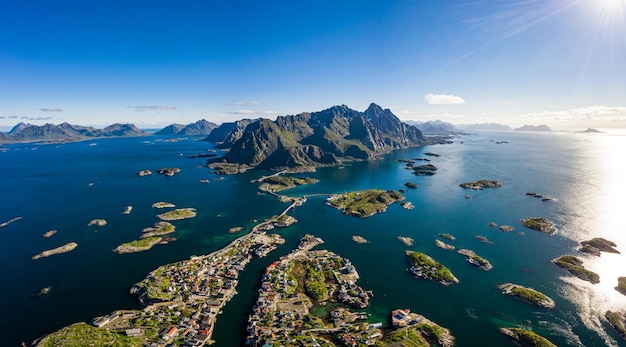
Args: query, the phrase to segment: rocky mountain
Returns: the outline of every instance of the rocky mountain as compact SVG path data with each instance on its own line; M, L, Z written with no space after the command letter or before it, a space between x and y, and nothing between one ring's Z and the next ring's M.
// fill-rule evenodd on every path
M208 135L213 129L218 127L218 125L203 119L196 122L185 125L179 124L172 124L155 133L157 135Z
M165 127L159 131L154 133L156 134L154 135L173 135L179 133L182 129L186 127L186 126L187 125L174 123Z
M19 123L1 140L6 143L17 142L44 141L74 141L94 137L142 136L147 134L140 130L133 124L121 124L117 123L109 126L103 129L98 129L91 127L86 127L64 123L58 125L50 124L46 124L42 126L38 126L30 124Z
M253 122L259 121L259 119L254 120L248 119L243 119L235 122L231 122L223 123L218 127L212 130L211 132L203 141L218 143L222 148L227 148L233 145L236 140L240 138L243 132L248 125Z
M9 135L6 134L2 132L0 132L0 143L4 143L9 141Z
M287 167L306 167L330 165L337 165L342 160L365 160L396 149L426 145L426 141L418 128L403 123L389 110L372 103L364 112L356 111L344 105L332 107L323 111L287 116L279 116L275 121L263 119L249 123L242 132L235 124L222 145L230 150L221 160L250 167L268 168Z
M524 125L524 126L517 128L513 129L516 131L551 131L551 129L546 125L540 125L536 126L532 125Z

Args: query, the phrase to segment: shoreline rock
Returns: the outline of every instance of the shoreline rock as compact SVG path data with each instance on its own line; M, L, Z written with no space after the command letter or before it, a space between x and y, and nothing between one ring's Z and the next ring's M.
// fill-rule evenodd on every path
M56 234L57 232L57 230L51 230L47 232L42 235L43 238L49 238Z
M362 244L370 243L371 242L361 236L355 235L351 237L352 240L357 243Z
M163 175L171 177L180 172L181 172L181 169L176 167L172 168L165 168L157 169L156 172Z
M407 246L413 246L414 244L414 239L413 239L409 237L398 236L397 238L404 244Z
M448 250L455 250L455 246L447 244L437 239L435 241L436 246L443 249Z
M92 226L94 225L102 227L107 225L107 221L103 219L93 219L95 220L91 220L87 225L88 226Z
M136 173L136 175L140 177L151 175L152 175L152 174L151 170L142 170Z

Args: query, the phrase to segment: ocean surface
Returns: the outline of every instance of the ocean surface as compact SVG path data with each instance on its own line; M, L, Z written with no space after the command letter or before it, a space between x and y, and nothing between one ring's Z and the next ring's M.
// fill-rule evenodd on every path
M614 290L619 276L626 276L626 160L626 133L587 134L557 133L480 132L456 138L452 144L396 151L375 161L348 163L344 167L324 168L306 175L320 179L319 183L286 191L286 195L325 194L372 188L403 190L406 181L420 184L403 195L416 207L407 211L395 203L385 212L363 219L346 216L324 204L325 196L313 197L290 213L300 222L278 232L288 241L263 259L255 258L241 274L237 295L224 309L213 336L217 346L243 346L246 321L264 267L293 249L304 234L311 233L326 240L318 249L327 249L351 260L361 275L360 285L375 294L367 311L371 321L388 325L390 310L406 307L451 330L459 346L505 346L513 344L498 331L498 327L519 326L534 330L560 346L626 346L602 317L607 309L626 311L626 297ZM267 194L260 194L252 180L269 173L257 170L219 180L205 166L205 158L190 159L186 156L206 152L214 145L192 137L166 141L167 137L101 139L65 144L21 144L0 146L0 223L23 216L0 230L0 331L3 346L17 346L75 322L86 321L117 309L140 309L137 299L128 293L130 286L158 266L220 249L262 220L281 212L286 206ZM142 229L156 223L159 211L150 206L159 200L174 203L178 207L194 207L199 212L197 218L175 222L177 241L140 253L119 255L111 251L119 244L139 238ZM409 276L404 251L408 249L424 252L451 269L461 283L448 287ZM497 284L513 282L539 290L556 300L555 310L537 309L500 294ZM594 285L572 277L549 261L566 253L582 257L586 267L600 275L601 283ZM489 273L469 265L462 255L435 247L439 232L455 235L454 247L472 249L495 266ZM617 243L620 254L585 255L576 251L579 241L601 236ZM428 158L439 170L431 177L416 177L397 159ZM555 222L560 231L552 236L520 226L520 218L545 217ZM79 243L73 252L32 261L31 256L71 241ZM483 179L502 181L502 188L471 191L460 188L459 183ZM138 178L136 171L178 166L183 171L171 178L157 174ZM489 223L514 226L515 232L503 233ZM87 226L90 220L100 218L109 221L105 227ZM556 200L543 202L524 193L531 191ZM415 245L407 248L396 236L413 237ZM371 242L359 245L350 239L356 234ZM246 231L230 235L229 227L246 226ZM36 295L44 286L52 288L48 295ZM41 234L54 229L58 233L47 239ZM437 152L441 157L424 157L424 152ZM127 205L133 206L132 214L121 214ZM478 235L489 238L490 244L475 239Z

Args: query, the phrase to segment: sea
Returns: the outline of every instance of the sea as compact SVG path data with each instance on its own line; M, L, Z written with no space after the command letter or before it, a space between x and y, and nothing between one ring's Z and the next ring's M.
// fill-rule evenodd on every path
M615 290L618 276L626 276L626 161L626 133L510 132L478 132L453 138L453 143L394 151L377 160L347 163L297 175L318 178L318 183L285 191L290 196L311 195L305 204L288 213L299 221L288 228L274 230L287 241L263 259L255 258L240 275L237 296L225 306L214 329L215 346L244 346L247 315L255 301L263 268L292 250L304 234L312 234L326 241L316 249L328 249L352 261L360 275L359 285L374 294L366 311L370 321L389 326L392 309L410 309L449 329L459 346L508 346L514 343L499 332L498 327L522 327L537 332L559 346L626 346L602 316L608 310L626 311L626 297ZM282 212L288 205L258 190L253 180L272 172L252 170L242 174L219 177L205 166L205 158L187 158L195 154L224 154L198 137L165 137L156 136L97 139L73 143L1 145L0 152L0 223L22 217L0 229L0 334L3 346L18 346L77 322L85 322L119 309L141 309L136 297L129 293L129 288L158 266L221 249L261 221ZM325 204L326 195L371 188L401 190L408 181L420 185L403 193L416 208L406 211L396 202L384 212L364 219L344 215ZM141 253L117 254L112 251L117 245L139 238L142 229L154 225L160 212L151 205L160 201L197 209L198 217L174 222L177 240ZM423 251L450 269L461 282L447 287L409 275L405 250ZM501 294L497 286L508 281L539 290L556 301L555 309L538 309ZM600 274L601 283L594 285L576 278L550 262L564 254L579 256L587 268ZM622 254L604 253L599 257L578 252L579 242L599 236L615 242ZM474 251L494 265L488 273L469 264L461 254L435 247L435 239ZM414 176L399 159L426 158L439 169L434 176ZM550 235L522 227L520 218L545 217L556 223L558 233ZM73 241L79 245L74 251L33 261L31 256ZM462 189L459 184L483 179L501 181L502 187L478 191ZM155 173L156 168L177 167L182 171L171 178ZM413 237L415 244L407 248L397 236ZM513 226L515 230L506 234L490 224ZM87 226L92 219L106 219L106 226ZM529 191L554 199L548 202L527 195ZM357 234L370 242L361 245L351 240ZM154 175L139 177L136 172L150 169ZM456 236L454 241L440 238L440 232ZM56 229L56 235L45 239L41 234ZM232 234L228 229L239 226L245 230ZM127 205L133 207L131 214L122 214ZM38 295L45 287L50 287L49 294ZM475 237L484 236L489 243Z

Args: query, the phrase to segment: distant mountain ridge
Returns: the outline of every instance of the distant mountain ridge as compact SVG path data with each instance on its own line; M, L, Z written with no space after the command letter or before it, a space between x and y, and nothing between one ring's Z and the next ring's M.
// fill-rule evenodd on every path
M351 109L345 105L335 106L322 111L288 116L280 116L274 121L267 119L250 121L241 132L242 123L227 125L232 129L225 137L221 128L222 147L228 149L227 154L219 160L248 167L269 168L291 168L336 165L343 160L358 160L369 159L396 149L421 146L428 143L420 130L401 121L389 110L372 103L364 113ZM212 133L208 138L214 138Z
M462 129L467 130L481 130L502 131L512 131L511 127L508 126L503 124L495 123L479 123L477 124L468 124L460 126L458 126Z
M148 135L132 124L124 124L116 123L102 129L98 129L91 127L86 127L70 124L65 122L58 125L50 124L39 126L20 122L7 134L0 135L0 142L6 143L21 142L46 141L73 141L96 137L112 137L137 136Z
M544 131L548 132L552 130L546 125L544 124L541 125L536 125L538 126L530 125L525 125L521 127L513 129L516 131Z
M446 122L440 120L426 121L416 121L410 120L405 122L410 125L412 125L418 128L423 134L430 135L443 135L462 134L463 132L452 123Z
M219 126L216 124L203 119L196 122L185 125L181 124L172 124L167 126L154 134L158 135L209 135L213 129L217 128Z

